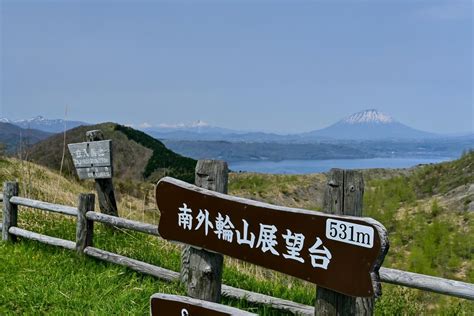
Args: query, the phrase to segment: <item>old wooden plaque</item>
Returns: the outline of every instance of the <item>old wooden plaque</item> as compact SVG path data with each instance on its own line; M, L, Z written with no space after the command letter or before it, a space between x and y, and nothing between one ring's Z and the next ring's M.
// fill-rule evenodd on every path
M151 297L150 310L150 314L153 316L200 316L204 315L209 316L228 316L232 315L237 316L251 316L256 314L245 312L238 309L219 304L177 295L161 294L155 294Z
M156 185L156 201L161 214L159 225L159 233L163 238L188 244L200 248L230 256L294 276L347 295L358 297L378 296L379 282L378 272L388 248L387 232L381 223L369 218L332 215L313 211L276 206L206 190L166 176Z
M79 177L81 179L104 179L112 177L112 167L111 140L106 140L102 141L86 142L81 143L67 144Z

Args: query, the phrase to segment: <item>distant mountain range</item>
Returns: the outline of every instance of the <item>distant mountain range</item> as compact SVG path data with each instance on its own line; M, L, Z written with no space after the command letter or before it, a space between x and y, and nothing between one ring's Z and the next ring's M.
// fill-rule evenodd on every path
M15 152L21 139L24 145L31 145L48 137L52 134L46 131L62 132L64 124L68 127L83 125L67 130L67 141L83 140L84 131L98 127L106 128L121 132L117 137L117 143L121 140L121 134L130 134L129 140L143 142L147 148L162 152L163 144L178 154L196 159L221 159L229 161L260 160L278 161L287 159L298 160L341 159L384 157L457 157L464 151L473 148L474 134L461 135L440 135L417 130L398 122L388 115L374 109L370 109L353 114L326 128L305 133L285 135L257 132L245 132L210 126L206 122L199 121L189 124L150 126L141 126L142 131L126 128L120 125L111 123L103 125L92 126L84 122L75 121L51 120L42 117L12 122L21 126L8 123L0 123L0 143L6 143L10 152ZM182 167L170 167L172 162L161 165L163 159L155 155L151 158L141 159L147 155L132 153L129 160L126 155L118 161L142 166L134 168L131 173L126 165L117 165L116 171L123 169L123 176L137 179L141 177L150 178L155 169L172 170L166 173L185 174L190 180L189 163L182 163L189 169L178 171ZM45 165L57 163L57 157L49 157L48 150L59 152L62 147L62 135L54 135L31 149L33 158ZM122 148L124 152L138 151L133 146L134 142L129 142ZM174 159L182 160L176 156L165 154ZM28 125L29 129L19 127ZM32 129L34 125L38 130Z
M162 124L155 126L148 124L142 124L136 128L158 139L186 141L218 141L241 142L252 142L259 143L264 142L287 143L311 143L325 141L368 140L414 140L455 137L460 136L436 134L415 129L401 123L390 116L375 109L369 109L351 115L325 128L303 133L290 134L284 135L273 133L240 131L236 130L212 126L205 122L199 120L190 124ZM40 130L51 133L58 133L63 131L65 126L69 129L84 125L91 125L85 122L77 121L67 121L60 119L49 119L38 116L30 119L11 121L7 119L0 119L0 122L13 124L23 128Z
M260 132L246 132L213 127L201 121L188 125L181 124L173 126L170 125L153 127L149 126L141 129L156 138L169 140L206 141L257 142L303 143L334 140L332 141L349 140L404 140L413 139L413 140L437 138L446 136L441 135L418 130L405 125L397 121L390 116L375 109L369 109L351 115L341 120L330 126L325 128L304 133L284 135Z
M48 119L42 116L37 116L29 119L17 120L10 120L6 118L1 118L0 122L5 123L9 123L20 127L24 129L29 129L38 130L50 133L59 133L64 131L70 129L83 125L91 125L85 122L77 121L72 121L60 119Z
M465 150L473 147L474 135L470 134L461 136L435 134L414 129L397 121L390 116L375 109L369 109L351 115L326 128L298 134L285 135L257 132L245 132L215 128L203 122L198 122L188 125L181 124L177 126L146 127L144 131L156 138L161 139L168 148L183 155L197 159L211 158L231 161L254 160L267 160L276 161L286 159L302 160L348 158L393 157L457 157Z

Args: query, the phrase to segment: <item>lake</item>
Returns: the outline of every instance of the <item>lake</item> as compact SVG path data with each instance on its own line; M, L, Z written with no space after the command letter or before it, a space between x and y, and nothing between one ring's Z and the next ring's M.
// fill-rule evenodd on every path
M238 161L229 163L229 168L236 172L240 171L266 173L275 174L298 174L319 173L328 171L332 168L353 169L382 168L407 168L422 164L437 163L456 159L452 157L434 157L432 158L381 158L359 159L344 159L322 160L293 160L271 161Z

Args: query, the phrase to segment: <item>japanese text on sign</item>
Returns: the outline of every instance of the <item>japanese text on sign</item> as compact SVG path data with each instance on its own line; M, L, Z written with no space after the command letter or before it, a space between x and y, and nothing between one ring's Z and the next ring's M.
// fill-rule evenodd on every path
M82 179L97 179L112 178L112 161L111 140L106 140L104 141L100 141L79 143L67 144L79 178Z
M249 231L249 223L243 218L241 225L236 228L228 215L223 216L219 211L217 217L212 220L207 209L203 210L199 209L198 214L194 219L193 214L193 210L184 202L177 215L177 220L178 226L185 230L201 230L206 237L210 233L215 234L218 239L231 243L235 240L237 244L259 249L264 253L269 252L276 256L281 256L288 260L294 260L303 263L309 259L310 263L315 268L327 269L332 257L330 250L324 246L320 238L316 237L312 242L312 246L304 250L304 244L306 237L302 233L292 232L289 228L281 232L275 225L263 224L259 224L257 235ZM277 236L281 236L285 243L286 252L281 254L274 248L278 243ZM234 239L234 233L237 237ZM241 230L237 229L241 226Z
M386 229L374 219L332 215L312 211L282 207L235 197L203 189L172 178L162 178L156 188L156 202L161 214L158 230L163 238L179 242L226 255L294 276L347 295L362 297L370 297L378 293L378 270L388 247Z

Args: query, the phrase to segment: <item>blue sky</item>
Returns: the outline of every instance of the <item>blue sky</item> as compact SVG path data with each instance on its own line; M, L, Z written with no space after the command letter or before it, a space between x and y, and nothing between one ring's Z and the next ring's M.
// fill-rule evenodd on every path
M11 1L1 0L1 100L0 117L19 119L42 115L53 118L63 117L67 105L69 118L91 122L112 121L133 124L147 122L151 124L189 122L201 119L214 125L236 129L273 131L285 133L307 131L324 127L349 114L368 108L376 108L415 128L444 133L473 131L473 5L471 1L221 1Z

